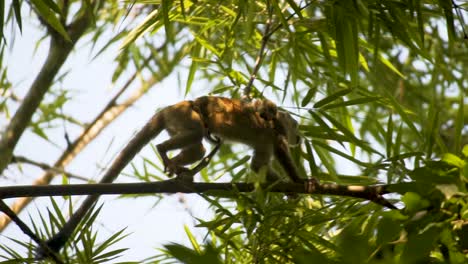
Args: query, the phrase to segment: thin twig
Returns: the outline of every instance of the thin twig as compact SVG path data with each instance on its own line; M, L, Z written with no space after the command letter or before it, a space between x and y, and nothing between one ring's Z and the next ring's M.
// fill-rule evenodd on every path
M244 89L244 98L250 101L250 94L253 83L256 78L262 62L264 58L266 46L271 36L284 25L280 22L275 28L271 29L272 23L272 12L273 11L269 10L269 17L267 21L265 31L263 36L261 45L260 49L256 58L255 64L253 69L248 83ZM311 5L313 1L312 1L299 8L301 11ZM287 21L294 17L297 14L293 13L285 19Z
M48 164L40 162L34 161L25 157L21 156L14 156L12 160L12 162L21 163L25 163L33 165L42 169L46 171L51 171L55 174L63 174L68 177L70 178L74 178L85 181L86 182L94 182L89 179L85 177L65 171L64 169L48 165Z
M280 22L275 28L271 30L269 34L267 36L268 38L283 26L282 22L281 24ZM313 2L312 0L311 2L310 2L299 8L301 11L310 6ZM296 15L296 13L294 13L285 18L285 21L288 21Z
M270 30L272 22L272 12L273 11L269 10L269 17L267 21L264 34L262 38L262 43L256 58L255 64L253 69L248 83L244 89L244 97L247 101L251 99L250 94L253 83L256 78L262 62L265 55L265 51L267 43L271 35Z
M250 100L250 93L253 83L256 78L262 62L265 55L265 51L266 45L269 39L268 35L271 25L271 20L270 18L267 22L264 36L262 37L262 41L260 49L256 58L255 64L250 77L249 81L244 90L244 97L246 97Z

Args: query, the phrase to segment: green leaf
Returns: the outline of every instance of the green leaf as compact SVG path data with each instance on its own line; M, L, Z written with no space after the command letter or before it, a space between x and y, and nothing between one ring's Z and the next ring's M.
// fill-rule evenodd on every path
M341 256L347 261L344 263L365 263L368 257L370 248L368 243L371 242L366 235L364 235L360 229L360 223L355 219L344 228L339 234L337 238L337 243L343 255Z
M462 150L462 152L465 158L468 158L468 143L466 146L465 144Z
M423 14L421 8L422 5L421 0L415 0L415 8L417 20L418 26L418 30L421 41L421 42L424 46L424 38L425 32L424 27Z
M159 15L159 10L156 9L151 12L145 19L142 23L132 30L124 40L121 46L120 45L120 49L124 49L132 43L139 37L145 33L146 32L157 27L161 27L162 23L159 21L157 19Z
M418 193L412 192L406 192L401 199L404 204L405 202L405 208L408 212L413 213L428 207L430 204L430 202L422 198Z
M342 133L351 143L355 144L363 149L376 154L381 155L380 153L372 148L365 142L357 138L352 131L352 127L350 128L348 123L348 127L342 124L337 120L330 115L324 112L325 111L320 111L320 113L332 123L336 129Z
M452 1L440 0L438 0L440 6L443 10L446 20L447 30L449 39L449 43L453 43L454 42L456 37L455 24L452 8Z
M56 13L60 15L61 13L61 11L58 5L52 0L42 0L45 4L45 5L51 9Z
M366 104L369 103L379 100L381 97L366 97L362 98L354 99L337 103L333 104L329 104L322 107L321 109L326 110L334 108L344 107L354 105Z
M407 113L415 115L414 114L414 113L408 109L404 109L400 104L394 97L394 96L389 93L389 91L385 90L383 91L387 94L386 98L390 99L390 103L393 107L398 113L407 126L414 132L418 139L421 139L421 135L417 128L416 129L415 123L412 122Z
M327 150L344 158L353 162L357 164L365 167L369 167L370 165L369 163L363 162L351 156L332 147L326 144L319 141L315 141L314 139L313 144L314 146L318 146Z
M439 112L441 111L436 110L436 103L434 99L429 106L428 117L429 125L426 130L427 130L427 134L425 142L426 146L426 155L428 159L430 159L432 155L433 149L435 146L434 142L436 137L439 132Z
M190 92L191 88L194 78L196 72L198 68L198 64L197 60L193 59L199 57L201 45L195 44L192 50L191 56L192 58L192 63L189 69L188 78L187 76L187 81L185 89L185 95L186 95Z
M326 97L315 103L313 107L316 108L320 108L323 106L327 105L327 104L336 100L346 95L352 91L352 89L347 88L338 91Z
M425 167L420 167L415 169L408 174L413 180L424 183L435 184L445 184L456 183L459 177L459 174L457 168L443 161L429 161Z
M414 157L420 157L424 155L424 153L422 152L408 152L404 153L389 157L388 159L387 157L387 161L392 161L390 162L399 161L406 159Z
M387 123L387 130L385 134L384 133L386 144L386 153L387 157L390 157L392 152L393 133L393 121L392 116L393 116L390 112L389 117Z
M395 73L401 77L401 78L406 79L406 76L397 69L390 61L385 58L379 53L378 56L378 58L381 62Z
M312 174L313 177L316 177L319 173L314 156L310 142L308 140L304 142L308 156L307 160L309 165L309 169Z
M454 151L455 153L459 153L460 149L461 149L462 135L463 130L465 126L464 121L464 96L460 96L459 99L458 108L459 106L458 111L455 122L455 129L454 134L455 132L454 139Z
M200 44L205 48L208 50L209 50L214 53L217 57L219 57L221 56L221 52L218 50L205 39L200 36L201 35L194 35L196 41Z
M71 41L71 40L63 25L62 24L56 16L51 10L55 10L56 8L60 11L58 8L50 3L52 1L32 0L31 1L32 3L41 17L67 41Z
M462 168L465 166L465 161L453 154L449 153L444 153L441 160L447 163L448 164L455 166L461 169Z
M164 24L166 35L167 38L169 42L173 42L174 39L172 27L172 24L169 17L169 13L171 8L172 2L171 0L163 0L161 3L162 13Z
M307 91L306 95L303 98L301 102L301 107L305 107L311 100L314 95L315 95L316 91L316 89L311 88L310 87Z
M353 15L354 8L347 1L343 1L333 7L333 21L336 32L335 30L334 38L336 39L336 48L340 65L345 74L350 74L352 86L356 86L358 79L358 60L359 56L358 45L358 27L357 22Z
M420 233L413 233L408 236L407 242L404 246L403 252L400 259L400 263L430 263L430 253L433 248L434 250L435 242L439 236L442 229L434 225L426 230Z
M200 259L200 255L193 250L189 248L179 244L173 243L164 246L169 252L173 257L177 259L183 263L198 263L197 258L198 260Z
M377 234L377 239L376 241L378 246L382 246L393 241L395 241L399 238L401 230L402 230L400 223L396 220L390 217L386 217L384 216L379 222L377 227L376 229L378 233Z
M201 254L201 250L200 246L197 241L196 239L191 232L188 226L186 225L184 225L184 229L195 251L199 254Z

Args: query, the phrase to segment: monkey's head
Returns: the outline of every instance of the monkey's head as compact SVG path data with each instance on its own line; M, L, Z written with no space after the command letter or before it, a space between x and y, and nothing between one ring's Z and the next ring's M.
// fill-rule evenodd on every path
M271 101L267 99L254 99L252 103L253 106L255 111L259 113L260 117L267 121L271 121L272 120L276 117L278 110L277 105Z
M275 125L276 128L280 134L286 135L288 142L289 145L292 146L300 144L301 139L300 136L298 129L298 123L288 112L282 111L278 111L276 116L276 120Z

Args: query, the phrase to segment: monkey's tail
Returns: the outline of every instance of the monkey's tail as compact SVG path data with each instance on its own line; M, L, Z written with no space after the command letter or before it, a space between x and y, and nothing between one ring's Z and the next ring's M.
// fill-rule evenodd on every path
M124 168L151 139L155 138L164 128L164 118L160 111L154 115L146 124L131 140L118 155L110 167L103 176L100 183L109 183L113 182ZM86 214L99 198L99 195L89 195L83 202L79 208L70 218L60 231L47 241L48 247L57 253L65 244ZM43 253L47 251L43 249L38 249L38 257L41 258L46 257Z

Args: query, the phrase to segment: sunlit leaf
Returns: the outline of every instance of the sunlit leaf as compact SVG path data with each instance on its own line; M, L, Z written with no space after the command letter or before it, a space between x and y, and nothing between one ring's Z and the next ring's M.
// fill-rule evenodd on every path
M38 12L41 17L54 29L65 39L68 41L72 41L71 40L67 32L62 24L56 16L56 14L51 10L55 10L59 14L60 10L52 1L32 0L31 1L33 5L34 5Z
M159 10L155 9L157 10L154 10L146 17L144 21L130 32L124 40L120 47L120 49L125 49L139 37L148 31L155 28L155 27L159 27L163 25L162 24L159 20L156 24L157 19L160 14Z
M342 89L326 97L315 103L313 107L316 108L320 108L346 95L352 91L352 89Z

